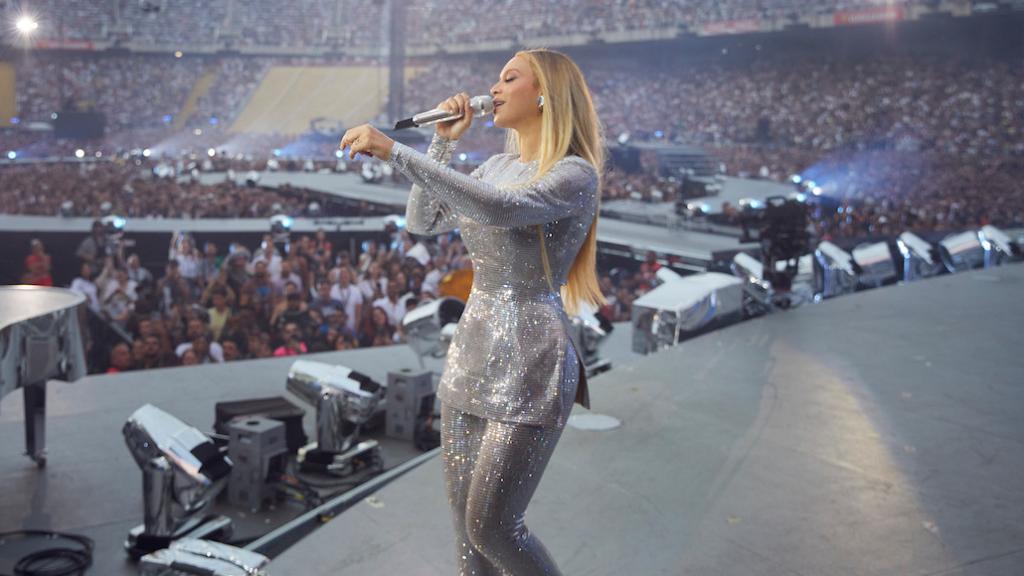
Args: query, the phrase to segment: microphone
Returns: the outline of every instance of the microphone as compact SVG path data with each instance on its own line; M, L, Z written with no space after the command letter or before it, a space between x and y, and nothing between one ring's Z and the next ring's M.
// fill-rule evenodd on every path
M462 111L454 114L442 108L436 108L415 115L410 118L403 119L396 123L394 128L395 130L413 127L419 127L429 125L440 122L458 119L463 116ZM488 95L479 95L471 98L469 104L473 109L475 115L485 115L493 112L493 98Z

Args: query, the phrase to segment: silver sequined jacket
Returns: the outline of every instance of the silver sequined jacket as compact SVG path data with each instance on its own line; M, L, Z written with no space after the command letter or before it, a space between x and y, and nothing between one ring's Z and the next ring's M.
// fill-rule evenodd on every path
M539 162L523 163L513 154L495 154L468 176L447 166L457 142L435 134L426 155L396 141L388 162L413 181L406 214L406 228L414 234L433 235L459 228L475 267L472 290L450 346L438 392L439 399L460 409L490 419L541 425L564 424L576 399L589 408L585 373L558 288L566 282L568 271L584 241L597 207L597 173L591 164L577 155L566 156L538 181L527 187L515 187L532 177ZM542 225L552 275L550 286L542 263L537 225Z

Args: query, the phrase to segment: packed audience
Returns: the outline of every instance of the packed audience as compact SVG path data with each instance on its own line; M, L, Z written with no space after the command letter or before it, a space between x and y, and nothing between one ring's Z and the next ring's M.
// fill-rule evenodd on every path
M46 38L57 38L62 17L65 38L79 41L122 39L145 45L182 47L205 45L254 46L304 48L338 45L347 47L380 48L386 44L385 15L386 3L346 3L321 0L293 0L285 6L274 0L228 0L216 2L181 0L174 2L96 2L92 0L36 0L29 5L44 22L42 33ZM817 0L808 3L791 0L697 0L685 2L638 0L627 2L593 2L588 0L493 2L418 0L408 3L406 34L411 46L426 46L516 40L565 34L566 29L582 35L639 30L690 29L717 23L795 22L802 17L836 12L911 5L909 0ZM500 18L501 27L486 25ZM480 31L486 28L489 32L483 38Z
M443 45L449 43L477 43L482 41L519 40L526 38L563 35L568 30L580 35L637 30L655 30L680 27L694 27L704 24L740 20L753 21L783 18L792 18L813 13L832 12L839 9L839 2L820 0L809 4L786 0L773 0L755 3L732 0L723 2L708 0L692 2L665 2L646 0L625 3L617 2L589 2L585 0L571 0L555 4L544 0L530 0L523 2L476 3L464 0L453 2L437 0L421 0L410 4L409 12L409 43L416 45ZM486 38L480 37L481 23L498 19L502 22L501 28L490 28ZM877 5L881 2L866 1L840 3L853 7Z
M266 72L273 65L274 60L267 58L253 57L251 58L223 58L218 60L212 69L216 71L216 79L207 92L198 99L196 109L186 123L191 127L229 126L241 111L251 94L253 93Z
M869 151L837 155L818 162L803 172L803 177L820 185L824 196L833 201L818 204L810 216L817 238L830 239L894 236L906 230L922 233L961 230L991 224L1005 228L1024 228L1024 189L1019 185L1024 179L1024 157L1000 157L970 159L915 153L893 153L885 151ZM739 223L740 215L734 212L727 220L734 225ZM765 157L759 154L760 160L744 169L754 169ZM783 165L788 160L783 156L774 166Z
M850 203L840 224L833 215L822 215L818 225L823 234L868 235L909 222L934 230L955 229L967 215L936 217L949 211L952 195L969 195L974 219L1012 226L1021 219L1017 176L1024 145L1024 60L937 57L915 52L867 56L794 53L777 46L763 53L737 57L662 60L628 57L578 59L588 79L611 147L618 141L695 145L704 148L717 164L719 173L784 181L797 173L816 180L828 194ZM243 169L278 155L332 161L337 144L329 138L230 134L226 127L236 117L269 66L286 64L315 65L327 62L311 58L230 57L219 58L125 57L84 57L71 57L62 64L45 57L18 63L27 80L19 84L18 97L24 122L45 119L59 99L58 67L64 69L66 94L88 93L98 108L112 110L113 136L125 147L146 141L156 155L185 156L213 148ZM410 61L417 73L407 83L405 110L427 110L457 91L487 92L506 58L474 56ZM678 198L679 178L657 174L657 162L646 162L637 174L617 170L607 173L603 198L669 202ZM249 199L244 190L216 195L231 200L220 207L203 201L212 192L194 184L165 196L175 197L174 214L222 215L263 214L271 205L301 211L301 202ZM465 135L454 163L465 172L504 147L504 133L485 117ZM66 186L63 196L34 194L11 187L2 193L5 212L55 214L73 193ZM182 132L170 132L166 117L176 114L192 83L207 70L217 71L217 79ZM3 138L25 156L41 145L67 155L79 144L17 132ZM37 174L27 167L10 180L60 190L60 170ZM158 214L162 203L133 200L141 214ZM904 201L932 217L905 216ZM98 145L86 148L91 158ZM114 175L122 187L126 178Z
M422 239L391 227L387 242L366 241L357 254L335 248L325 232L288 239L266 235L260 245L251 249L237 242L225 247L208 242L198 247L190 236L175 234L171 241L166 266L155 274L141 265L139 257L107 239L99 222L78 246L79 269L69 288L84 295L88 306L88 355L91 372L111 372L298 355L307 353L392 345L408 341L401 322L407 311L448 293L445 277L449 272L471 269L472 263L460 238L453 233ZM600 285L609 302L599 312L612 322L629 321L633 300L656 285L657 264L653 253L633 271L618 268L601 272ZM51 259L41 241L33 240L25 260L24 283L52 285Z
M828 153L848 149L882 148L969 155L1024 155L1024 87L1019 80L1024 74L1024 60L984 61L924 56L889 56L859 59L783 53L725 63L682 60L674 65L646 64L641 57L626 61L580 60L608 137L613 140L625 133L633 140L718 146L753 143ZM413 94L411 109L427 109L455 93L469 89L483 94L495 83L505 60L473 58L416 63L424 71L408 82L407 94ZM433 72L443 67L445 74Z
M16 61L17 92L16 99L20 122L49 121L55 112L64 109L101 112L106 115L107 129L113 132L124 129L160 126L166 125L182 108L189 93L203 72L202 59L178 59L169 54L158 55L55 57L33 53Z
M719 173L787 182L793 174L816 180L829 196L841 197L845 203L842 214L818 214L815 226L825 237L853 237L888 234L910 228L921 231L952 230L981 222L1013 227L1024 221L1024 207L1019 186L1024 148L1024 60L984 61L902 56L864 60L784 55L730 64L714 63L645 66L636 60L623 63L581 61L610 143L625 135L629 140L702 146L716 161ZM416 108L429 108L466 86L489 89L505 61L474 58L448 62L449 75L428 73L439 64L419 63L427 71L416 78ZM603 199L630 198L654 202L676 199L680 180L658 174L653 165L647 165L639 173L609 172ZM466 148L501 148L503 135L475 124L465 138L475 139Z
M225 0L214 2L202 0L176 0L172 3L152 0L141 2L97 2L93 0L35 0L28 2L11 1L0 3L0 14L10 15L20 14L22 8L40 21L39 36L55 42L63 36L65 41L130 41L139 45L185 50L197 46L250 46L304 48L337 45L380 48L384 42L381 27L384 3L363 3L357 5L321 0L293 0L284 5L276 0Z
M282 4L274 0L235 0L235 19L232 23L239 32L239 45L298 47L310 47L337 44L348 46L382 46L383 39L382 28L384 3L365 3L355 4L317 0L302 0L289 2L286 9L282 10Z
M214 184L202 184L195 178L178 178L177 174L184 171L173 167L169 177L159 177L153 173L154 164L120 160L112 162L55 163L27 163L0 168L0 213L37 215L98 217L112 213L131 218L263 218L280 213L295 215L305 214L310 204L320 199L320 195L296 189L269 190L225 181Z

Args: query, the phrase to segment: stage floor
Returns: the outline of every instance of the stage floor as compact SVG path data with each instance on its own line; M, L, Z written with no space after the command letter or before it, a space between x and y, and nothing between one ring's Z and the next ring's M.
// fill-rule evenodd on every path
M610 431L566 430L529 510L526 524L546 545L567 575L877 576L1018 576L1024 572L1024 369L1019 336L1024 315L1024 266L1015 265L869 291L743 323L686 342L677 347L618 367L590 381L593 411L620 418L623 426ZM343 514L277 557L270 567L273 575L455 575L453 539L439 458L434 458Z
M137 575L136 566L127 561L122 545L129 530L142 521L141 474L126 447L120 430L131 412L146 403L152 403L203 431L212 430L216 402L266 396L284 396L306 409L305 432L314 438L315 411L285 390L286 375L295 358L281 358L86 377L73 384L53 382L48 385L47 445L49 462L41 471L24 454L22 391L17 391L0 400L0 532L24 529L45 529L78 533L96 540L94 566L89 576ZM307 355L302 358L348 366L386 383L388 370L419 369L418 358L407 345ZM230 516L235 524L235 538L244 539L259 536L302 513L303 507L287 503L255 515L232 509L225 500L219 502L216 511ZM389 438L379 429L367 435L380 441L385 467L389 469L421 454L410 442ZM630 323L618 323L601 350L614 364L640 357L630 351ZM10 573L12 560L0 552L0 574ZM441 371L443 360L427 358L426 368Z
M72 384L53 382L48 385L47 443L48 466L40 470L25 455L21 390L0 400L0 532L24 529L48 529L78 533L96 540L94 566L89 575L108 576L137 574L136 565L127 562L122 545L129 530L142 522L142 475L124 443L121 428L133 411L150 402L206 433L213 429L215 403L222 401L282 395L307 410L303 427L314 440L315 410L286 391L286 375L295 358L281 358L86 377ZM307 355L302 358L343 364L385 383L388 370L419 367L417 357L407 345ZM257 537L305 511L303 507L287 503L256 515L233 509L224 498L215 511L229 515L235 522L235 539ZM385 437L381 429L369 435L380 441L385 468L391 468L422 453L409 442ZM10 573L9 560L0 553L0 574ZM442 361L428 358L426 366L440 371Z

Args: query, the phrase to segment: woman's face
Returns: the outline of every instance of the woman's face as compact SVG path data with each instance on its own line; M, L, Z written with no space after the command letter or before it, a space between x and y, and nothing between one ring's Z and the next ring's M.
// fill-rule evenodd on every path
M537 99L540 94L536 79L528 63L525 59L518 55L510 60L501 71L498 82L491 87L490 93L494 99L495 106L494 115L494 125L503 128L516 128L540 115Z

